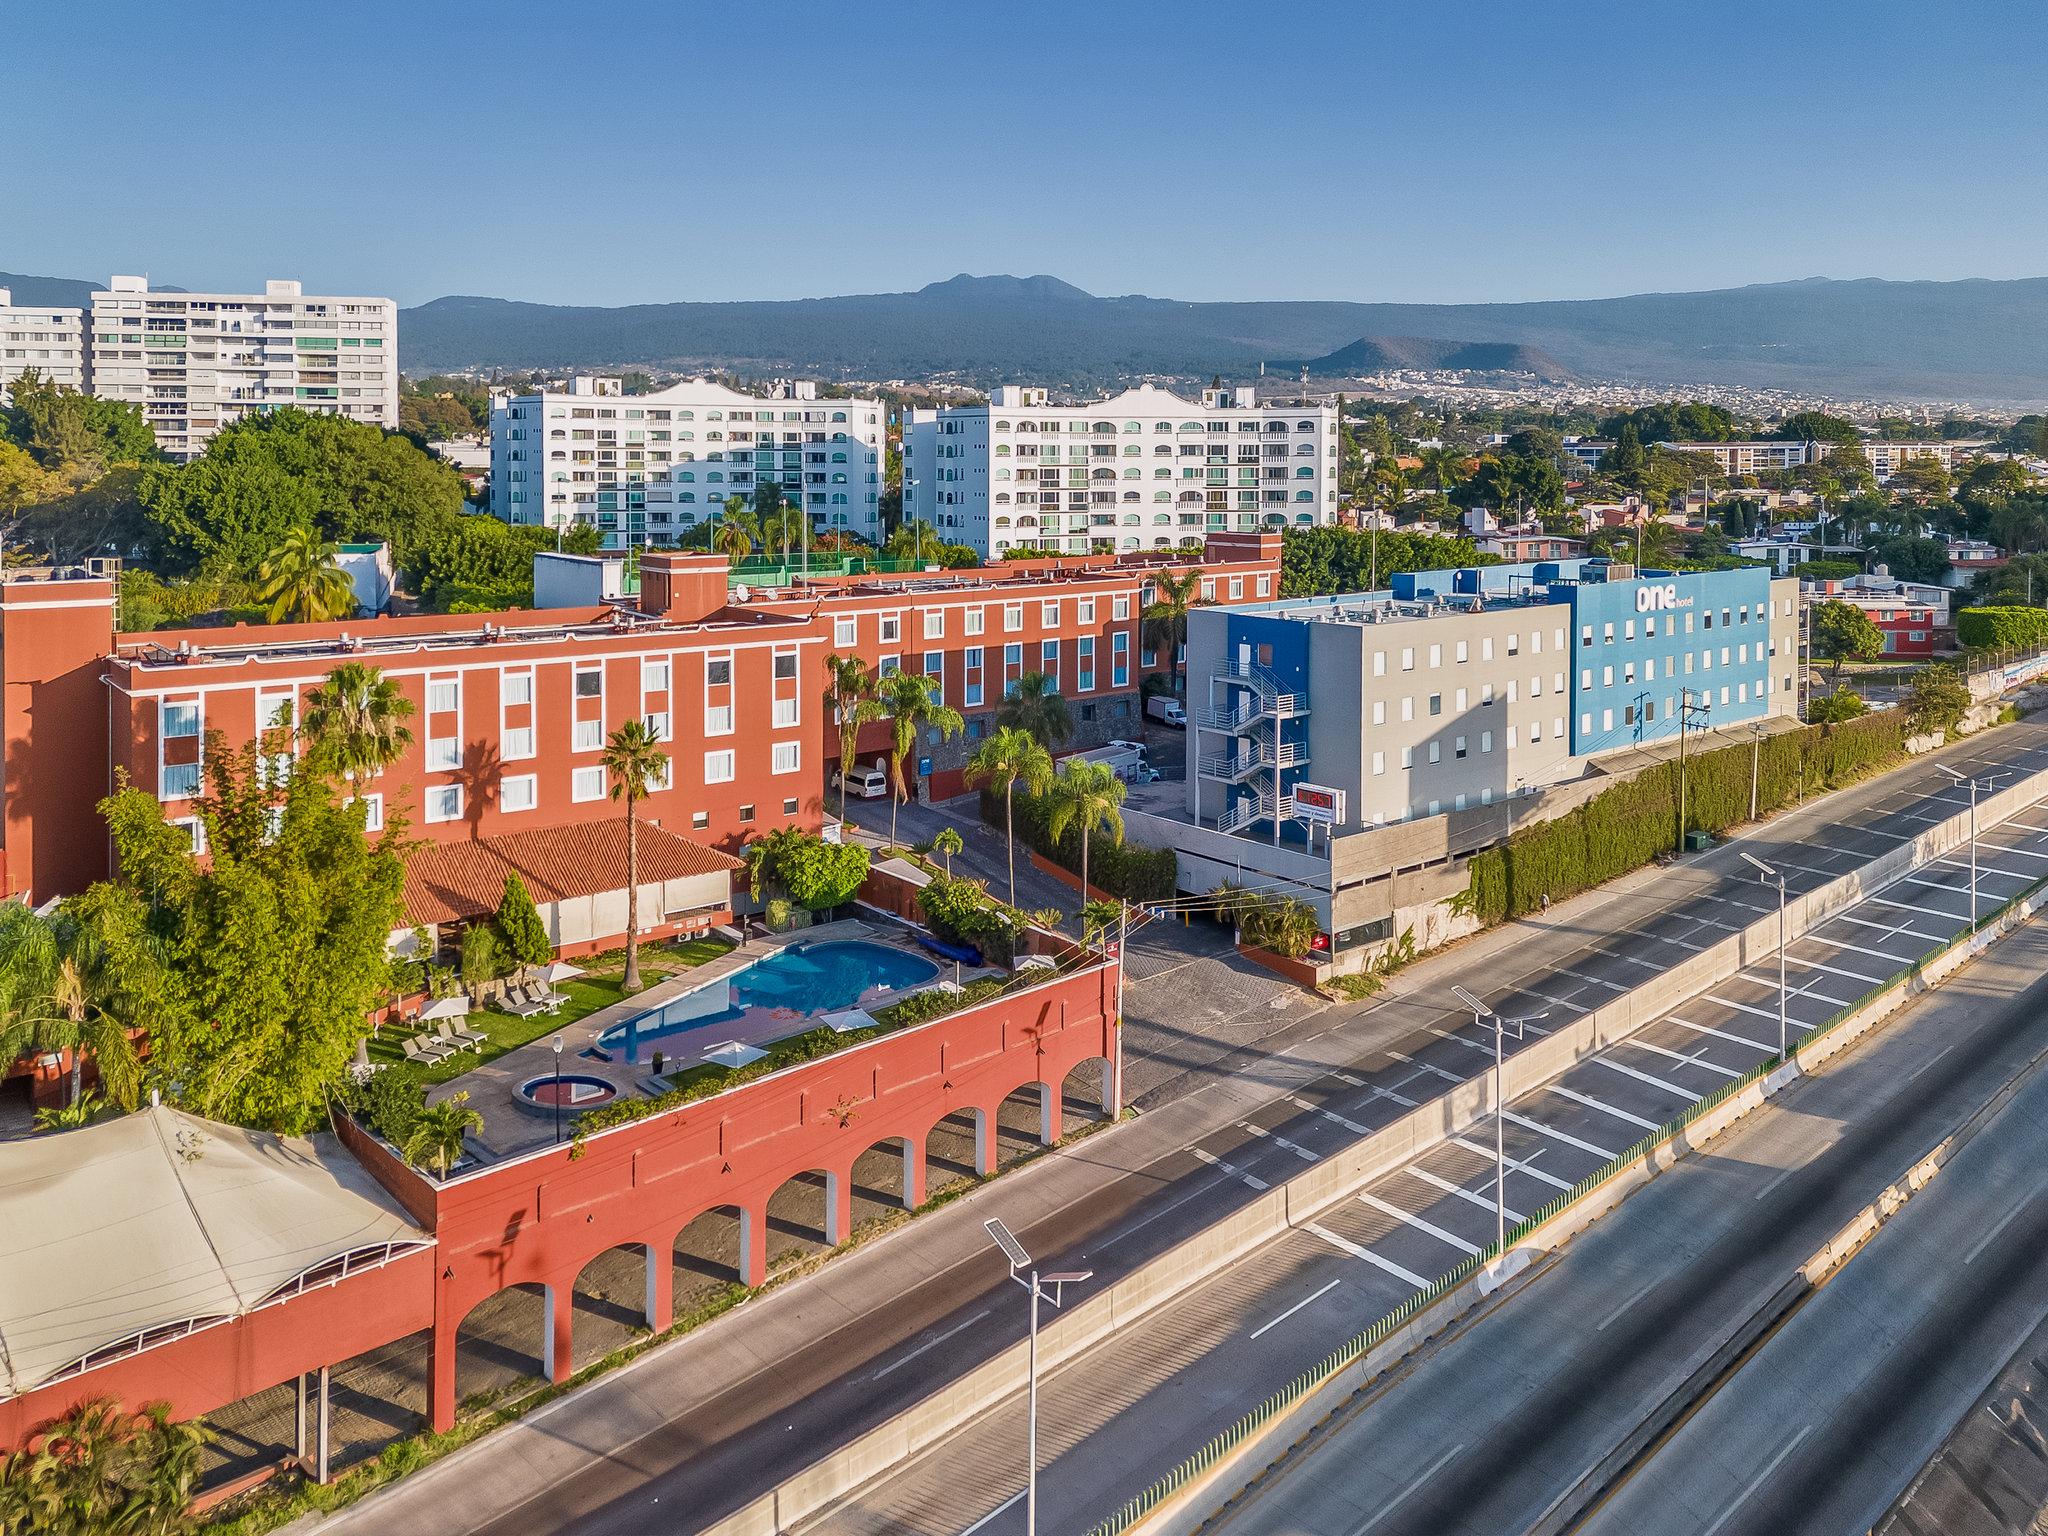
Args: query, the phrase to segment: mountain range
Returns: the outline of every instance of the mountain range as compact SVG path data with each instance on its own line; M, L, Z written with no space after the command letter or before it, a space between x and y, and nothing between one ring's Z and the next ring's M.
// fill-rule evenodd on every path
M1728 289L1560 301L1440 305L1306 301L1193 302L1136 295L1099 297L1051 276L961 276L910 291L797 300L565 306L474 296L444 297L401 312L401 363L410 374L463 369L710 368L876 380L946 378L982 386L1002 381L1095 387L1142 376L1252 376L1261 369L1339 378L1397 368L1466 368L1676 386L1711 382L1853 397L2030 403L2048 399L2048 278L1940 282L1812 279ZM18 303L81 303L94 283L0 273Z

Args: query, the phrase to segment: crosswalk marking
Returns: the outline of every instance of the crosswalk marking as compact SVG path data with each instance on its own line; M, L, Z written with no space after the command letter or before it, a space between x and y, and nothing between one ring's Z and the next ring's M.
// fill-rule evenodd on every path
M1196 1159L1238 1179L1256 1191L1265 1191L1270 1187L1266 1182L1199 1147L1192 1147L1188 1150Z
M1444 1229L1369 1193L1362 1193L1356 1197L1359 1201L1427 1234L1467 1254L1476 1254L1481 1251L1477 1246Z

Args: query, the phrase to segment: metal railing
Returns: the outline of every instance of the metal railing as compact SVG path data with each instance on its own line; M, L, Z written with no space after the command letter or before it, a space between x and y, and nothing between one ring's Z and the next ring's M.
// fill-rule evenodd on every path
M1411 1319L1548 1222L1673 1139L1706 1114L1781 1066L1784 1059L1774 1055L1707 1095L1508 1230L1501 1245L1488 1244L1273 1393L1096 1526L1088 1536L1119 1536L1224 1458L1270 1422L1288 1412L1396 1332ZM1792 1057L1832 1031L1884 994L1916 976L2048 888L2048 876L2043 876L1955 935L1908 964L1798 1037L1791 1047Z

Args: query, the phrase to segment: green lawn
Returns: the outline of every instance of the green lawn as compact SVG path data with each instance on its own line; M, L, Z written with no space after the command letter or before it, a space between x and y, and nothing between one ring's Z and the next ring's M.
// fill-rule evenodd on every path
M555 984L567 999L559 1013L520 1017L493 1009L473 1009L461 1022L466 1027L486 1034L486 1042L477 1050L460 1053L423 1070L427 1084L444 1083L509 1051L549 1036L567 1025L623 1000L623 950L578 960L587 974ZM723 939L702 937L680 945L643 950L642 977L644 987L709 961L733 947ZM416 1031L396 1025L386 1027L370 1042L369 1055L374 1062L404 1061L403 1044Z

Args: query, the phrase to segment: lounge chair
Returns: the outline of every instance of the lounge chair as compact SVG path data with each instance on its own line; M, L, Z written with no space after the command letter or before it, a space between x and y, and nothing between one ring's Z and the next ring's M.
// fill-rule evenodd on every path
M544 984L536 983L534 990L537 999L549 1013L559 1012L569 1000L568 994L547 988Z
M438 1028L439 1038L457 1052L472 1050L487 1037L480 1032L470 1030L450 1020L442 1020Z
M424 1065L432 1065L453 1054L454 1047L434 1036L422 1034L412 1037L404 1042L403 1050L406 1060Z
M546 1005L533 994L535 989L522 985L508 990L503 1008L516 1017L527 1018L546 1010Z

